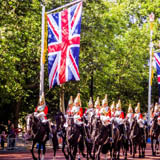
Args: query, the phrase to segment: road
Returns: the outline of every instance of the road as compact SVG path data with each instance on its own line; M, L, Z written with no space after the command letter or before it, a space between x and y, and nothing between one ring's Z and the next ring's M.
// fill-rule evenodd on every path
M0 151L0 160L31 160L32 158L31 154L28 149L27 151ZM136 154L135 160L160 160L160 155L159 155L155 157L153 157L151 153L151 149L150 144L147 144L146 155L146 157L142 159L143 158L138 158L138 155ZM45 160L52 160L53 158L53 153L51 149L48 149L46 154L45 156ZM63 153L62 154L61 150L58 150L56 157L56 160L65 160ZM105 160L105 155L101 155L101 160ZM129 154L128 156L128 160L132 160L133 159ZM124 159L122 155L121 158L121 160L123 160ZM86 158L81 158L81 160L83 160ZM106 160L110 160L108 157L108 159ZM108 156L109 157L109 154Z

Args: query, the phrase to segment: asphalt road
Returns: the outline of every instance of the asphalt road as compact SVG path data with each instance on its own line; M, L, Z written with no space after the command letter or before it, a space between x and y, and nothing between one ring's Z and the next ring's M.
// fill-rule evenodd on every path
M32 158L31 154L29 150L25 150L27 151L0 151L0 160L31 160ZM146 157L144 158L138 158L138 154L136 154L135 160L160 160L160 154L157 156L156 157L152 156L150 144L147 144L146 153ZM53 153L51 149L48 149L45 156L45 160L53 160ZM65 160L63 153L62 154L61 150L58 150L56 157L56 160ZM105 155L101 154L101 159L104 160L105 160ZM134 159L129 155L129 152L128 155L128 160ZM124 158L121 154L121 158L119 159L123 160ZM107 155L108 159L106 160L110 160L109 158L109 154ZM81 160L83 160L86 158L81 158Z

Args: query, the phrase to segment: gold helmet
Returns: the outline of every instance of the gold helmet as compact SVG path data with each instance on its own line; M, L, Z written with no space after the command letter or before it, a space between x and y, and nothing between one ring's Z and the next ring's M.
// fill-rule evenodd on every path
M73 97L71 95L68 103L68 105L72 105L73 103Z
M114 110L115 108L115 101L113 101L110 108L112 109L110 110Z
M80 94L79 92L77 95L77 96L74 101L74 104L77 104L78 102L78 105L81 105Z
M107 94L106 94L104 99L102 101L102 106L106 105L104 104L108 105L108 101Z
M121 109L121 102L119 98L117 105L116 103L116 109Z
M138 113L140 112L140 103L138 102L136 109L135 107L135 112Z
M133 110L131 104L129 104L128 111L128 113L133 113Z
M39 105L44 105L45 104L45 100L44 93L43 91L41 96L40 94L39 101Z
M160 111L159 110L159 108L158 103L155 103L154 110L156 112Z
M98 98L97 96L97 99L95 103L95 107L98 106L100 106L99 96Z
M93 105L92 97L90 97L90 99L88 103L88 107L89 106Z

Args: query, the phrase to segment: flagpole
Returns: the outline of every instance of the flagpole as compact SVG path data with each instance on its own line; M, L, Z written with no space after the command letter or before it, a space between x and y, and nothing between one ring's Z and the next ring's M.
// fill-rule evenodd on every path
M74 1L65 5L62 6L54 9L47 12L47 14L49 14L56 11L60 9L62 9L69 6L77 3L82 1L84 0L77 0L75 1Z
M44 38L45 24L45 5L44 4L40 4L42 5L42 20L41 29L42 27L41 36L41 51L40 66L40 93L38 94L42 95L43 92L44 94L44 65L43 61L44 47Z
M153 27L154 15L152 12L149 16L150 24L150 46L149 44L150 50L150 55L149 70L149 81L148 96L148 122L150 122L150 114L151 100L151 85L152 79L151 81L152 73L152 60L153 46L152 38L153 32Z

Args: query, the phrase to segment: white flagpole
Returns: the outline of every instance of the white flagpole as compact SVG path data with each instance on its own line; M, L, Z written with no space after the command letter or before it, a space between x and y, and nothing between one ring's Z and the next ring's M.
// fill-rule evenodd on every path
M149 17L150 21L150 46L149 44L150 50L150 55L149 70L149 81L148 96L148 122L150 122L150 114L151 100L151 84L152 70L152 60L153 46L152 38L153 32L153 24L152 24L154 20L154 15L152 12Z
M84 0L77 0L75 1L74 1L65 5L62 6L54 9L47 12L47 14L49 14L56 11L60 9L62 9L69 6L77 3L82 1Z
M42 95L43 92L44 94L44 65L43 60L44 46L44 37L45 23L45 6L46 5L42 4L42 24L41 28L42 26L41 37L41 51L40 66L40 93L38 94Z

